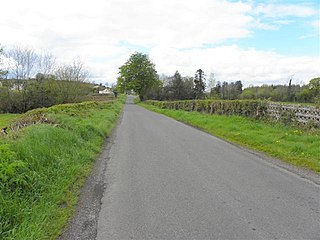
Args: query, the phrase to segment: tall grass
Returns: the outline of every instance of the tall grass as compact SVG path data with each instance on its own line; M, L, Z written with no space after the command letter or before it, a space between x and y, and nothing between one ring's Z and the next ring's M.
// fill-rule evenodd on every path
M55 239L58 235L72 213L79 193L79 188L89 173L96 157L100 152L106 136L108 136L115 125L123 105L124 97L112 102L94 102L60 105L45 109L36 110L30 113L35 115L39 111L49 119L50 124L33 124L9 134L10 136L0 138L0 232L0 239Z
M139 104L150 110L166 115L175 119L197 127L212 134L230 141L265 153L273 157L275 157L299 167L310 169L320 174L320 130L315 130L312 132L299 129L281 124L270 123L239 116L231 116L204 114L197 112L189 112L181 110L169 110L145 104Z

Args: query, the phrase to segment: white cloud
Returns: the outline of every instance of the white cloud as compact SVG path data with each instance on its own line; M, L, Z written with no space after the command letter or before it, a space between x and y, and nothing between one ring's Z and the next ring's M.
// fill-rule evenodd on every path
M70 61L77 55L85 59L92 73L92 78L104 82L115 82L118 71L118 67L123 64L133 51L126 43L143 47L150 50L150 55L155 61L159 72L171 74L178 70L185 74L193 74L196 69L203 68L207 71L215 71L222 80L245 79L249 81L268 79L279 80L290 74L298 66L304 66L298 71L304 74L306 80L313 73L315 62L320 63L317 58L295 58L290 69L286 65L285 60L292 59L275 53L262 52L254 50L242 50L235 46L218 47L209 49L200 49L206 44L222 43L227 40L235 40L252 36L252 28L258 28L272 30L278 29L277 25L289 23L282 21L271 25L254 18L290 16L309 16L314 14L314 10L308 6L300 5L273 5L259 4L256 9L251 2L229 2L225 0L96 0L89 1L81 0L61 0L49 1L31 0L27 1L17 0L11 0L2 2L1 8L0 23L1 35L0 44L7 46L16 45L23 45L50 50L61 62ZM190 49L181 52L177 49ZM258 13L259 17L253 13Z
M42 38L47 36L58 42L68 38L70 43L79 39L94 40L98 37L107 43L125 40L131 43L146 46L161 45L185 47L191 47L200 46L205 43L213 43L232 38L239 38L248 36L250 32L247 28L248 23L253 19L245 14L252 9L250 5L242 3L231 3L221 0L174 0L151 1L143 0L131 1L127 0L65 1L59 0L48 2L32 0L26 1L11 0L6 2L6 9L15 9L18 5L18 10L12 22L12 11L5 11L1 14L0 27L10 26L10 32L3 38L8 41L19 41L16 37L30 36L29 42L33 44L43 44Z
M175 49L157 48L152 49L150 56L154 60L159 71L171 75L177 70L184 75L189 75L193 76L196 70L201 68L208 74L213 71L216 75L218 81L231 81L242 80L247 85L253 84L256 85L266 83L282 84L287 83L289 77L293 74L296 83L302 82L306 83L312 78L320 75L319 67L320 65L320 57L288 57L280 55L274 52L259 51L254 49L245 50L241 49L235 45L225 46L208 49L196 49L183 51L179 51Z

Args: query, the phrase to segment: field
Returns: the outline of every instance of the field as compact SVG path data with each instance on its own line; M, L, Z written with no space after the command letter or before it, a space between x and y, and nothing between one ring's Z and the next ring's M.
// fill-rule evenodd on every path
M98 154L100 153L106 137L110 134L117 121L124 102L124 97L120 97L118 100L106 102L88 102L73 104L58 105L48 108L36 109L21 115L12 128L8 135L0 136L0 239L56 239L72 214L76 203L80 188L89 173ZM12 115L1 115L1 123L5 124L15 116Z
M214 135L235 143L263 152L270 156L278 158L293 165L309 169L314 171L320 174L320 130L306 131L281 124L270 123L239 116L230 116L205 114L197 112L189 112L181 110L175 110L161 109L157 107L145 104L140 104L145 108L168 116L196 127Z

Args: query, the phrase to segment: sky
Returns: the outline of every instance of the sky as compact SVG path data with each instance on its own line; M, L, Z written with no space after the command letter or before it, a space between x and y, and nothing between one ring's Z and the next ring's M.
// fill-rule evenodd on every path
M84 60L90 71L90 81L103 84L116 82L119 69L134 52L146 53L154 63L159 74L173 75L177 70L184 76L192 76L200 68L209 76L213 71L217 81L234 81L241 80L245 86L267 84L287 84L292 77L294 84L308 83L310 79L320 76L320 0L269 0L244 0L240 1L228 0L74 0L41 1L37 0L10 0L1 3L0 26L0 45L8 49L14 46L25 46L49 51L57 57L58 62L66 63L77 57Z

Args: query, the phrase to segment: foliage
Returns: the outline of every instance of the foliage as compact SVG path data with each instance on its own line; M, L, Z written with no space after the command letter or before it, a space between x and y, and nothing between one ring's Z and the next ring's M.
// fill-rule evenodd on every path
M194 79L194 98L197 99L203 99L204 97L204 92L206 87L205 82L205 75L203 71L204 70L198 69L196 72Z
M211 89L210 94L213 98L218 98L226 100L232 100L239 99L240 96L242 92L242 88L243 86L241 81L231 82L232 83L224 82L222 84L218 81L215 87Z
M247 100L236 100L232 101L220 100L198 100L176 101L152 101L150 100L145 103L156 106L162 109L172 109L189 111L193 111L204 112L212 114L236 115L249 117L257 119L261 119L267 117L267 102L263 101Z
M308 85L308 90L309 90L312 97L313 97L313 101L320 104L320 77L316 78L315 78L311 80L310 81Z
M67 104L54 106L49 108L37 109L22 115L10 126L14 129L7 135L0 138L0 233L1 239L56 239L72 213L77 197L79 188L90 171L93 161L100 150L106 136L109 135L118 117L125 98L121 97L117 101L109 102L88 102L76 104ZM48 120L41 124L40 118Z
M47 107L58 104L80 102L87 98L87 96L93 94L93 88L91 84L77 81L69 81L57 80L50 78L46 79L40 78L30 80L19 80L19 83L15 80L1 80L2 86L0 89L0 112L17 113L22 113L35 108ZM20 90L16 89L17 84L21 84Z
M4 75L5 76L7 73L7 71L2 69L1 70L2 63L2 59L4 51L2 47L0 45L0 79L2 79ZM1 84L0 86L1 88Z
M302 102L317 103L320 99L320 92L319 88L320 84L320 78L315 78L310 80L309 84L300 86L301 85L292 85L290 80L288 87L287 85L263 85L259 87L249 87L243 90L242 94L240 96L241 99L269 99L273 101L288 102Z
M159 106L149 105L144 103L141 105L146 108L166 115L175 119L197 127L212 134L232 142L261 151L273 157L276 157L291 164L301 167L310 169L320 174L320 157L319 153L320 139L320 129L313 132L306 131L289 126L284 125L280 123L269 123L240 116L235 116L211 115L204 113L183 111L181 110L163 109Z
M140 53L133 53L124 65L119 68L120 72L119 71L120 76L118 78L118 82L117 84L120 91L123 92L128 90L132 90L138 94L142 101L150 89L156 84L158 80L158 76L156 71L155 66L146 54Z
M177 70L174 75L169 77L163 77L162 75L161 84L158 85L157 92L159 94L153 95L149 94L147 95L148 99L167 100L181 100L192 99L194 95L194 89L193 78L187 77L182 77L180 73Z

